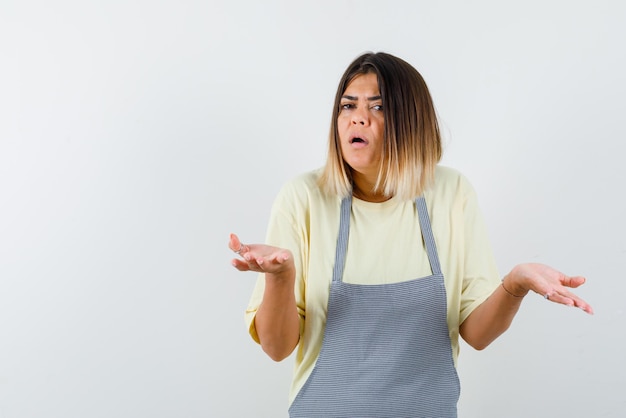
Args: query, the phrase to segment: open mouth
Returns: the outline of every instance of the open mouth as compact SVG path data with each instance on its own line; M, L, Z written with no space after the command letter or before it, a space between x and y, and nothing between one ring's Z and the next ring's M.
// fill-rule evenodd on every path
M366 144L369 142L365 139L360 137L353 137L355 138L351 138L349 141L350 144Z

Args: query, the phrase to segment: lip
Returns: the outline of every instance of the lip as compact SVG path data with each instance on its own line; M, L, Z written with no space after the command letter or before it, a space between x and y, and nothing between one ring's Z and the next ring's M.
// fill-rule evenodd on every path
M354 134L350 134L348 142L349 142L349 144L356 148L362 148L368 145L369 144L369 140L363 135L361 135L357 133L352 133ZM353 141L357 138L358 138L362 140L362 141L356 142Z

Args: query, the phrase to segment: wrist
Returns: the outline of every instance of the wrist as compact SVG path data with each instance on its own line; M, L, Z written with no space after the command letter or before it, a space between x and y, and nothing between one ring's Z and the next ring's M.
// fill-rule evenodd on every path
M267 287L280 288L289 288L293 289L295 282L295 270L291 268L286 269L278 272L265 272L265 285L267 289Z
M506 293L514 297L521 298L527 295L528 289L524 288L513 276L513 271L507 275L502 279L501 284Z

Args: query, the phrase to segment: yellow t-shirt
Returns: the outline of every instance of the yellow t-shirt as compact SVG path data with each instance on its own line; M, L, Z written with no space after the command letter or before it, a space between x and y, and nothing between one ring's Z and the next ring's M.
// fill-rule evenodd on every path
M296 271L295 295L301 321L300 340L296 351L294 375L290 393L291 403L313 369L322 344L339 225L340 197L324 194L316 183L319 171L314 171L296 177L283 187L274 201L265 243L292 250ZM459 350L459 326L475 308L487 298L500 283L500 279L485 225L479 209L474 189L463 175L449 167L437 166L434 183L424 194L430 217L447 293L447 319L455 364ZM344 282L366 284L394 283L432 275L414 202L394 198L382 203L372 203L353 198L349 238L343 277ZM263 295L265 277L260 274L247 309L245 318L251 335L258 343L258 338L254 325L254 317Z

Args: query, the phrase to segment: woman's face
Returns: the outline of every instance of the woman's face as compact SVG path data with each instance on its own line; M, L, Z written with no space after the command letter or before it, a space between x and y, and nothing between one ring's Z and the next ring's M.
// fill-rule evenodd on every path
M376 74L369 73L355 77L350 83L342 95L337 124L342 154L343 158L354 171L375 180L378 174L383 147L384 127L384 118L381 98Z

